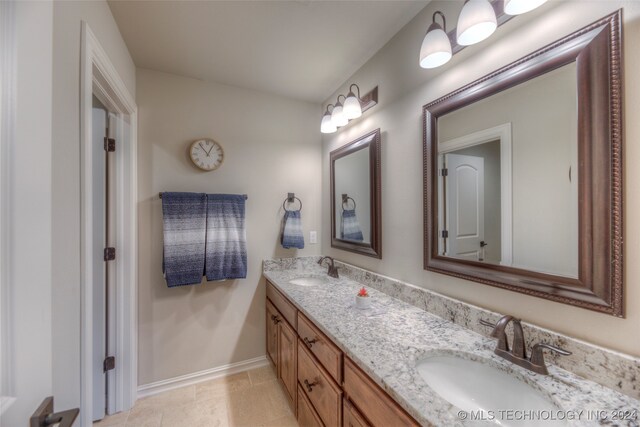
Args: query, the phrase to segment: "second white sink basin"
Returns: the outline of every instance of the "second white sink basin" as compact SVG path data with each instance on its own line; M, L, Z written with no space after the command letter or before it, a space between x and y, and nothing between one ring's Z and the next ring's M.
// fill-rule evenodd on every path
M306 277L301 277L290 280L289 283L300 286L307 286L305 287L320 285L328 282L326 281L328 280L315 276L310 276Z
M566 426L565 421L533 419L537 414L554 416L560 409L542 393L518 378L481 361L470 360L452 355L428 357L417 363L417 369L420 375L436 393L456 407L469 413L468 420L472 419L471 413L480 414L481 419L505 426Z

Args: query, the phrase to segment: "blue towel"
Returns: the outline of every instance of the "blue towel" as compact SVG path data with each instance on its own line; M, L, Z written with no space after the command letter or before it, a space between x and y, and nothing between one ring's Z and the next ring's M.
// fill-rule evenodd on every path
M246 232L245 227L245 199L244 195L208 194L206 262L205 270L207 281L246 278L247 272Z
M356 216L355 208L350 210L342 210L340 234L341 232L341 239L355 241L363 241L363 236L359 222Z
M195 193L180 193L164 192L162 199L164 240L163 245L163 273L169 287L197 284L201 283L205 263L206 209L206 195Z
M283 221L284 221L283 231L281 241L283 248L288 249L293 248L304 249L304 240L301 221L301 214L300 210L294 211L290 211L286 210Z

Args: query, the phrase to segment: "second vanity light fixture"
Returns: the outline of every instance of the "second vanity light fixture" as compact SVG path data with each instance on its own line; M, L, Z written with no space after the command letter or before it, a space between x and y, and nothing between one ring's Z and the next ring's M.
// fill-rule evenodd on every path
M336 104L329 104L326 108L325 114L323 115L321 123L321 133L331 133L336 132L338 127L345 126L351 120L360 117L364 111L377 104L377 86L363 97L360 94L360 88L356 83L350 85L347 96L342 94L338 95ZM354 90L354 86L357 92L357 96ZM328 111L331 106L332 110ZM340 98L344 98L343 102Z
M460 48L478 43L486 39L493 34L499 25L494 6L489 0L466 0L458 18L455 34L455 40ZM448 62L454 53L451 43L451 37L446 32L446 23L444 14L438 11L433 14L432 23L428 29L421 46L419 63L422 68L436 68ZM493 0L494 4L500 2L506 15L517 15L528 12L543 4L548 0ZM441 27L436 21L437 15L442 18L443 26Z

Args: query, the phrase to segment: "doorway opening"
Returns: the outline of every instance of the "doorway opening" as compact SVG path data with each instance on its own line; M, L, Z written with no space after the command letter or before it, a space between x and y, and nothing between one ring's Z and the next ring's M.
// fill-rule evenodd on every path
M81 117L81 338L81 402L80 425L88 426L105 415L127 410L134 405L137 395L137 199L136 143L137 109L133 98L87 23L82 22L80 103Z

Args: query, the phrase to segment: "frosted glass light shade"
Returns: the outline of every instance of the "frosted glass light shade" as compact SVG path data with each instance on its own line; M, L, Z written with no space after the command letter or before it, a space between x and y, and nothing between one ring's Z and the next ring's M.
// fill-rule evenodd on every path
M353 92L350 92L344 103L343 110L343 114L348 120L357 118L362 115L362 111L359 99Z
M342 126L346 125L348 123L348 119L345 116L343 112L343 107L341 104L337 104L334 108L331 115L331 120L333 124L336 128Z
M327 112L328 113L323 116L321 123L321 133L332 133L336 131L337 129L335 125L333 124L331 114Z
M511 15L517 15L525 13L535 9L545 3L548 0L505 0L504 5L504 10L506 14Z
M448 62L452 56L452 50L449 38L443 29L439 25L434 23L430 27L423 40L420 52L419 63L422 68L430 69L438 67Z
M457 32L457 41L459 45L468 46L482 41L489 37L497 29L497 21L495 12L488 0L469 0L465 3L458 19Z

